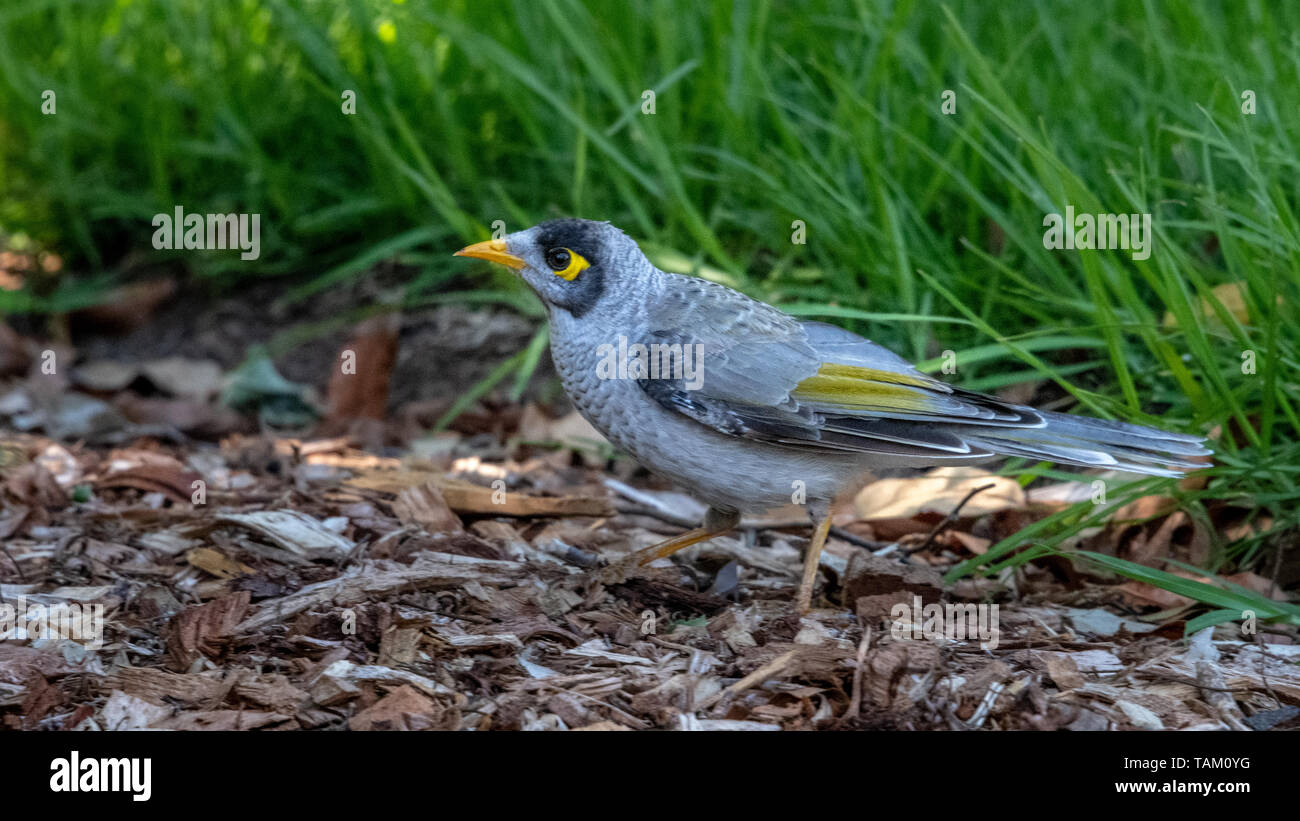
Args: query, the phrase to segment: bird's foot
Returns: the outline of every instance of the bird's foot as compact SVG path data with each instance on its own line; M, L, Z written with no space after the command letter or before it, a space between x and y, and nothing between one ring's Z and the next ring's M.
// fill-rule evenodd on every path
M602 584L609 585L622 583L637 575L642 568L655 560L669 556L685 548L726 532L734 526L734 522L720 529L717 524L706 521L705 525L691 530L672 538L631 553L611 563L597 572L596 577Z

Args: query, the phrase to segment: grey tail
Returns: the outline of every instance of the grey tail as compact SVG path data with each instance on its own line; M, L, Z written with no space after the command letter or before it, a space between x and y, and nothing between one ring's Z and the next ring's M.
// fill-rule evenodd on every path
M1203 437L1173 433L1134 424L1042 411L1036 411L1044 420L1043 426L985 428L962 437L967 443L1007 456L1020 456L1088 467L1103 467L1157 476L1180 477L1189 471L1208 467L1209 463L1195 458L1212 455Z

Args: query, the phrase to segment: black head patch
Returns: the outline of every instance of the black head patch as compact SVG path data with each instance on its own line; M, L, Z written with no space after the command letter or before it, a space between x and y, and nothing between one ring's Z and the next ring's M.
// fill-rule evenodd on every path
M545 250L556 247L564 247L579 253L594 265L605 243L604 233L610 230L608 223L569 218L553 220L541 223L537 227L538 244Z
M608 223L576 219L559 219L545 222L537 226L536 240L543 253L556 248L566 248L586 259L590 266L571 282L561 283L559 298L551 298L555 304L566 309L575 317L583 316L601 297L606 285L606 269L610 255L607 246L608 232L612 230Z

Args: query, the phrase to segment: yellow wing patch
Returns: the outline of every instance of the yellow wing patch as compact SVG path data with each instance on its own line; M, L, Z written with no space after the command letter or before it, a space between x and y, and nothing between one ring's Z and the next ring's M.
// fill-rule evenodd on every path
M568 266L562 270L556 271L552 271L555 275L567 281L571 281L578 277L581 272L590 266L589 262L579 254L567 248L566 249L570 256L570 262Z
M823 363L816 374L801 381L791 394L795 399L847 407L918 411L926 410L929 397L922 391L931 388L931 383L923 378L876 369L830 363Z

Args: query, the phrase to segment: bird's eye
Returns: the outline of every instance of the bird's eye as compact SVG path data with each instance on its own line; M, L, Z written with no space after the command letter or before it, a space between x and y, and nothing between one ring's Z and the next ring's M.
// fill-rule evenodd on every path
M546 254L546 262L552 268L555 275L567 281L573 281L584 270L590 266L589 262L579 254L567 248L558 247L548 250Z
M568 267L571 261L571 255L567 248L553 248L547 251L546 258L547 264L556 271L562 271Z

